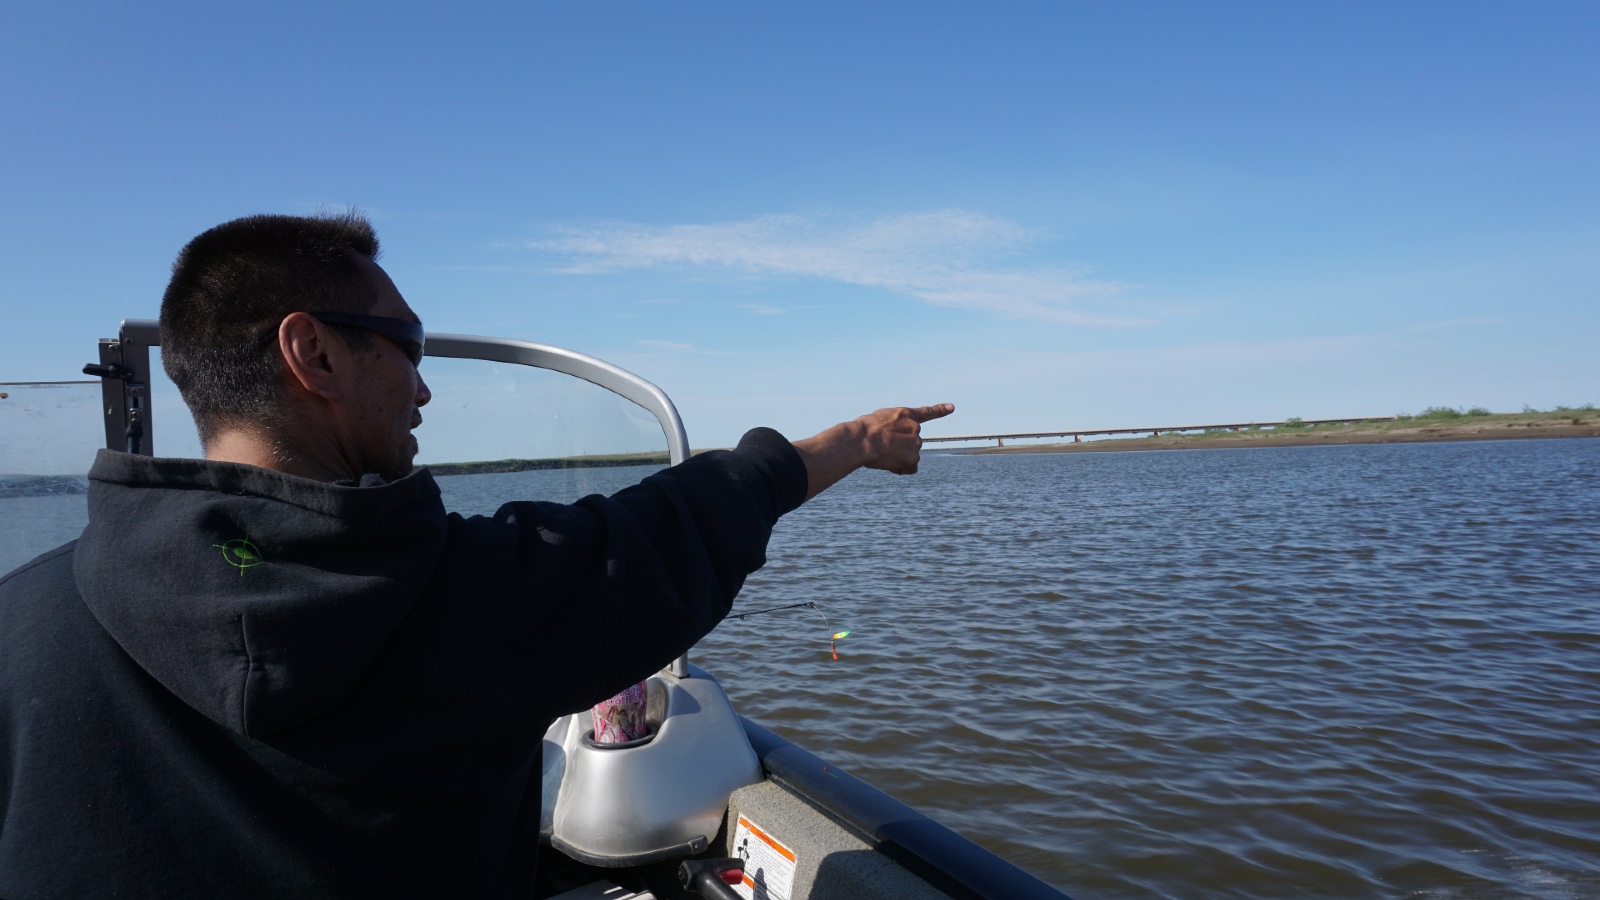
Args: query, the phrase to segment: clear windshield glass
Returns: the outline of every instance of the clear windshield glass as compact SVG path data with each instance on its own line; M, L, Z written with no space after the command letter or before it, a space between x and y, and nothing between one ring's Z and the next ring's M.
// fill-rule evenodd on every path
M152 430L151 436L154 455L169 458L203 458L204 454L193 419L177 388L165 374L160 348L150 348L150 379L149 390Z
M447 509L467 515L491 514L509 500L550 500L567 503L593 493L611 494L667 464L666 438L655 416L630 401L581 379L547 370L480 360L428 357L421 367L434 398L422 411L425 423L415 431L420 446L416 464L429 466L440 485ZM157 456L197 457L203 455L191 416L175 387L162 371L158 349L153 351L151 395Z
M104 444L100 381L60 383L0 384L0 576L42 553L76 538L87 522L87 473L97 449Z
M422 411L425 423L416 431L419 445L418 465L428 465L439 481L448 509L468 515L490 514L509 500L547 500L567 503L590 494L611 494L668 464L665 434L653 414L614 393L572 376L521 366L475 360L428 358L421 368L434 397Z
M428 465L439 482L447 509L467 515L490 514L511 500L573 501L589 494L611 494L668 465L666 437L654 416L630 401L581 379L540 369L474 360L427 358L422 370L434 395L416 432L419 443L418 465ZM105 437L98 380L78 383L0 386L0 509L0 574L77 537L87 521L86 473ZM151 351L151 449L162 458L203 456L193 421L178 392L162 371L159 351Z

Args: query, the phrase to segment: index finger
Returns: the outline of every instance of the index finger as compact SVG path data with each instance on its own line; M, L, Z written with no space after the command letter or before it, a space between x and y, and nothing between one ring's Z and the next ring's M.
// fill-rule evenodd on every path
M909 414L914 421L921 423L946 416L954 412L955 406L949 402L935 405L908 409Z

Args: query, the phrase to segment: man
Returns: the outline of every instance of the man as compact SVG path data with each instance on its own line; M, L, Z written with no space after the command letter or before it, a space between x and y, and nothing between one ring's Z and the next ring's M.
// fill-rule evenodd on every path
M539 742L553 717L581 710L654 672L692 645L725 615L745 576L760 567L774 521L862 465L910 474L918 468L920 422L950 413L952 406L882 410L792 444L767 428L749 432L734 451L705 453L617 494L572 505L509 502L492 518L446 515L430 474L412 470L415 428L431 395L419 372L421 323L380 266L371 226L355 215L335 218L248 217L201 234L181 252L161 307L163 359L198 423L207 460L155 459L101 450L90 473L89 524L80 540L36 559L0 582L0 897L530 896L540 807Z

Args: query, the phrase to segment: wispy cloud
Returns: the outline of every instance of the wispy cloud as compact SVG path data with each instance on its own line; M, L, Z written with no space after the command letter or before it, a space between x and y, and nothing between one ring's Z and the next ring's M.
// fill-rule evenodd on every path
M636 342L638 346L647 350L670 353L717 356L727 356L744 355L740 352L702 348L687 343L656 339L643 339Z
M725 223L660 225L620 223L554 228L547 236L525 242L529 247L567 257L566 272L576 273L655 268L701 268L764 275L810 277L890 290L940 306L979 310L1010 317L1099 325L1139 325L1147 321L1101 314L1082 307L1121 294L1123 285L1091 279L1082 270L1060 265L1009 265L1024 249L1042 242L1042 233L980 213L962 210L937 210L868 220L843 216L772 215Z

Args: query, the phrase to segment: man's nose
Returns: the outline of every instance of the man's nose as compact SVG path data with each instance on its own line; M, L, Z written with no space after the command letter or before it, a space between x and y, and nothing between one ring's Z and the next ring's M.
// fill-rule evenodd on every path
M417 388L414 402L416 407L421 407L426 405L430 402L432 394L423 377L419 372L417 376Z

